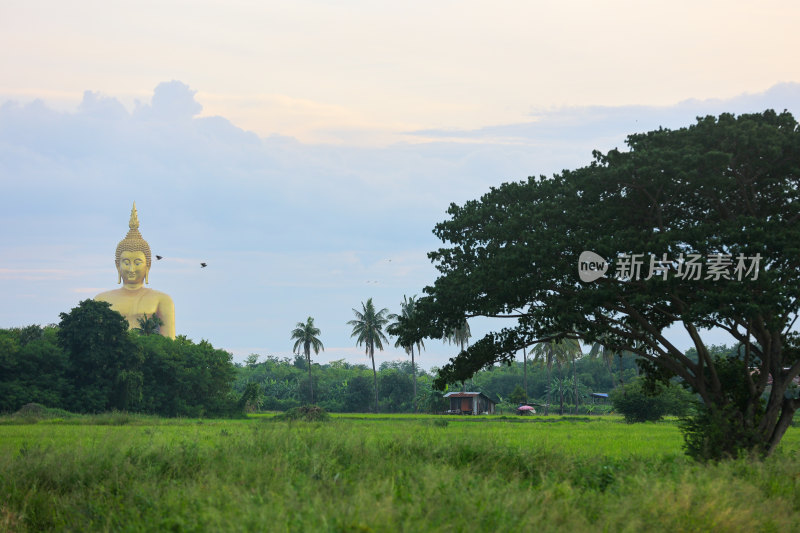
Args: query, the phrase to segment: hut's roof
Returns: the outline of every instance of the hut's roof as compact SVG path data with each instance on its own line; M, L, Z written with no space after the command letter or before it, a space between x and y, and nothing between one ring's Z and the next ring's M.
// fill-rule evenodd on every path
M491 400L488 396L481 392L449 392L443 395L446 398L469 398L478 396L482 396L487 399L491 401Z

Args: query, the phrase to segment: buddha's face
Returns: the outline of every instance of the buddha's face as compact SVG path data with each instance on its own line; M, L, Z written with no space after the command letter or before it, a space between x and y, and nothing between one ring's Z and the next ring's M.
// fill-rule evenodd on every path
M120 255L118 270L124 285L141 285L146 277L148 268L146 258L144 252L138 251L131 252L127 251L123 251Z

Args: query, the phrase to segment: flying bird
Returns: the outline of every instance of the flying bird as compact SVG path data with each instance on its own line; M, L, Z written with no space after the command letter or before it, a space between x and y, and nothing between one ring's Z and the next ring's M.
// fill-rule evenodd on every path
M200 263L201 267L201 268L205 268L207 265L207 263L203 262Z

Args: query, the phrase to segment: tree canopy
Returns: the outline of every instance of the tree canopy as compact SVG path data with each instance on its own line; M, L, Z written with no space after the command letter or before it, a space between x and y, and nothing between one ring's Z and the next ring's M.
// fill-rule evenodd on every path
M61 320L57 332L58 342L68 356L70 363L67 374L74 385L71 402L81 411L99 412L111 409L129 409L140 389L142 377L140 371L141 355L135 348L128 331L128 323L122 315L112 309L108 302L85 300L68 313L60 313Z
M30 402L37 402L49 407L84 413L95 413L114 409L171 416L231 415L240 413L231 389L235 374L231 353L215 348L205 340L197 344L182 336L173 339L157 335L138 334L128 330L128 322L106 302L85 299L68 313L61 313L61 323L43 328L36 325L8 330L0 328L0 412L13 411Z
M417 320L403 324L406 340L425 337L440 338L466 318L480 316L513 318L516 324L487 334L440 369L437 386L464 380L486 365L511 361L517 350L538 342L576 336L589 343L601 341L613 351L630 351L640 356L651 379L679 378L699 395L709 420L735 434L735 443L715 442L723 454L745 447L771 452L780 440L800 402L793 380L800 372L800 340L792 328L797 317L800 288L800 131L792 114L767 111L762 114L709 116L678 130L661 129L627 137L628 151L595 152L590 166L494 187L481 198L448 208L449 219L436 225L434 232L447 246L429 254L441 275L418 302ZM709 327L727 331L740 345L738 356L723 360L709 353L701 332ZM686 357L664 332L670 325L684 328L700 356L694 361ZM585 272L600 278L584 282L578 272L581 261ZM715 440L711 432L701 438Z

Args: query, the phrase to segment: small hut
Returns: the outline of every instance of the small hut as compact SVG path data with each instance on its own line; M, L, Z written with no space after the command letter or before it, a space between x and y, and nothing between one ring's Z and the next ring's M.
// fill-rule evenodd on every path
M597 403L598 399L602 404L608 403L607 402L609 398L609 394L607 393L593 393L590 395L592 399L592 403Z
M450 392L443 395L450 400L450 407L448 414L495 414L495 402L481 392Z

